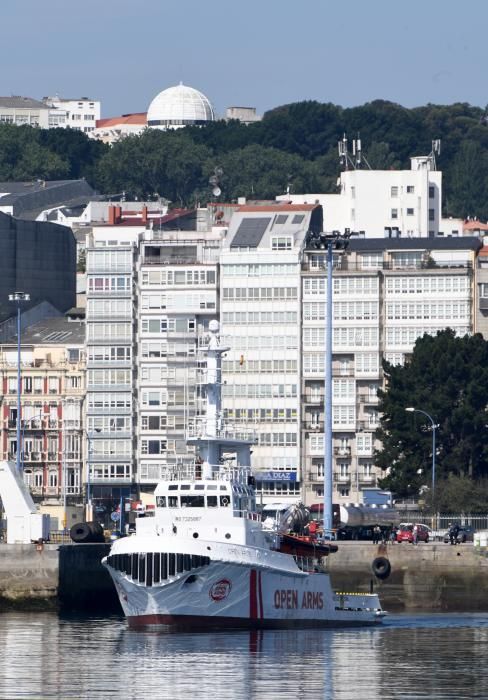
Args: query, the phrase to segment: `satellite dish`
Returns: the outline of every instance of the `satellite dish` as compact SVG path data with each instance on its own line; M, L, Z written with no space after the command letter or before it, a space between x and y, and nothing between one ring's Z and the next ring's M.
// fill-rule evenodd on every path
M217 197L221 195L221 189L217 186L215 186L212 191L213 196Z

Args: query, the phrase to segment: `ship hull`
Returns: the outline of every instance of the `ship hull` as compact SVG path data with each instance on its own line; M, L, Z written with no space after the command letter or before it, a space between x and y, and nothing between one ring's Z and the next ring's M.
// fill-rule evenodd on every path
M280 570L274 561L267 566L250 561L209 561L202 566L194 566L155 583L152 575L149 586L145 575L138 581L110 564L110 557L105 562L114 581L129 626L133 628L168 628L191 629L227 628L345 627L374 625L380 622L383 614L377 595L363 594L335 593L331 587L329 575L323 572L304 572L295 567L292 556L280 554L277 558L289 566ZM246 548L252 561L253 548Z

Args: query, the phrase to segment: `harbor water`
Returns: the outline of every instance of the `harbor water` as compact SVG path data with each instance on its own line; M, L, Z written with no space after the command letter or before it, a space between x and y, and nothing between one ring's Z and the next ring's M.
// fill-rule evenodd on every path
M390 615L380 627L351 630L309 630L246 632L238 631L186 633L152 633L130 631L122 617L64 617L54 613L7 613L0 614L0 636L2 643L0 670L0 699L87 698L143 698L176 700L196 697L204 699L267 700L309 699L338 700L415 700L425 698L431 700L488 698L488 614L454 614Z

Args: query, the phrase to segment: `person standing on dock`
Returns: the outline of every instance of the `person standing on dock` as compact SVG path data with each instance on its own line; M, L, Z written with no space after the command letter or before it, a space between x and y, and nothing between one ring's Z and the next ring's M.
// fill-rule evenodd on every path
M413 544L416 545L418 544L418 528L417 524L414 524L413 531L412 530L413 538Z

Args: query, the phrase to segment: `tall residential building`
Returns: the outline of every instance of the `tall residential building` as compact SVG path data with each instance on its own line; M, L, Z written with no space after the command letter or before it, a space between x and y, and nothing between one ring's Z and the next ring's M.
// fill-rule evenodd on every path
M131 494L152 493L164 470L172 466L186 464L190 458L185 440L188 423L197 416L199 391L196 380L198 342L205 335L209 320L217 316L218 256L222 239L221 228L207 230L206 212L192 219L193 229L186 231L171 231L175 221L162 219L155 225L151 222L135 226L98 226L88 237L87 260L87 432L88 470L86 482L95 504L108 506Z
M412 351L416 340L424 334L434 334L450 326L460 336L474 331L474 276L477 252L481 245L477 238L437 238L426 241L413 239L351 239L349 251L335 260L333 283L333 458L334 498L339 502L362 502L364 488L376 487L380 474L375 466L374 449L379 447L374 435L379 420L377 390L383 386L382 360L401 365ZM303 291L303 382L304 405L303 462L306 475L305 496L308 503L323 495L324 442L323 384L325 339L325 253L309 246L304 254Z
M302 253L307 233L311 231L317 233L322 230L322 207L315 205L274 204L265 206L240 206L232 216L220 259L220 315L222 323L223 343L231 347L223 362L223 405L226 424L252 428L258 441L253 450L253 464L257 480L258 494L268 500L278 497L298 498L302 487L303 474L301 462L301 331L301 271Z
M136 406L134 393L135 293L135 261L139 232L125 232L121 239L111 240L111 246L101 234L98 240L95 233L89 234L87 242L86 283L86 356L87 378L86 421L86 440L87 472L85 476L85 488L94 503L106 504L106 510L123 497L130 495L135 475L133 443L134 417Z

